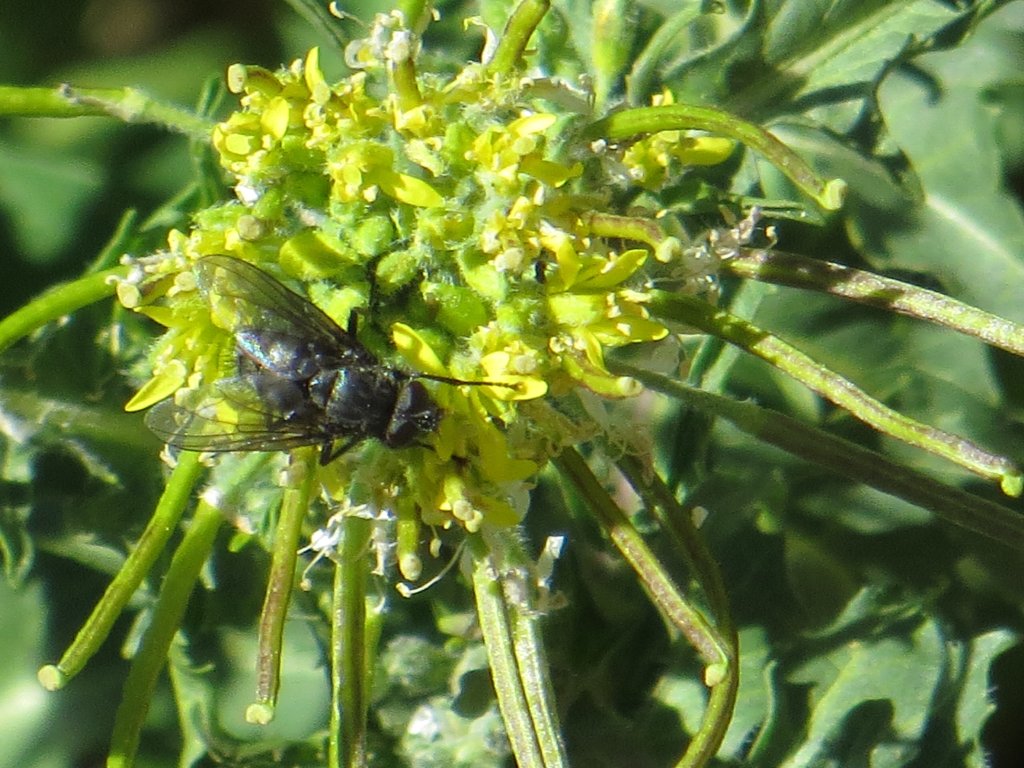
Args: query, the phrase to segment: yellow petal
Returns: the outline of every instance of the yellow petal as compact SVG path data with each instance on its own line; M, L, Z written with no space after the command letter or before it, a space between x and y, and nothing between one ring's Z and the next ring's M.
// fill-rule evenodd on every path
M397 349L404 359L418 371L438 376L448 376L448 372L439 357L420 334L409 326L403 323L393 323L392 328L392 337Z
M400 202L420 207L441 207L444 203L444 198L429 184L414 177L387 169L381 169L371 177L386 194Z
M303 70L304 80L314 102L320 104L326 104L330 98L330 89L319 66L319 47L313 47L308 51L305 61Z
M606 261L597 273L579 280L579 285L587 290L617 287L631 276L643 265L646 260L648 253L645 249L630 249L612 259Z
M548 305L552 316L558 324L570 329L578 329L600 321L604 319L607 311L607 304L604 295L565 293L548 296Z
M169 307L156 305L137 306L134 311L149 318L166 327L173 327L181 325L179 313Z
M281 140L287 131L289 124L291 107L287 100L281 97L276 97L270 103L262 114L260 122L264 131L276 139Z
M548 390L547 383L537 377L506 374L487 378L496 384L507 384L512 386L488 386L482 388L488 396L501 401L515 401L536 399L545 395Z
M734 151L736 142L731 139L709 136L690 137L684 141L674 154L685 164L696 166L714 165L726 161Z
M519 118L508 125L507 131L512 134L527 135L541 133L554 124L557 118L554 114L546 113L537 113Z
M611 398L622 398L635 396L643 390L642 385L634 379L627 377L619 377L581 364L579 360L567 356L562 359L564 369L574 379L596 393Z
M588 329L598 340L605 344L621 345L625 343L655 341L665 338L668 334L668 330L661 324L643 317L624 315L607 319L591 324Z
M142 410L169 397L185 384L187 372L184 364L177 360L173 360L165 366L140 388L124 407L125 411L132 412Z
M507 501L486 497L480 500L479 505L488 523L500 527L509 527L520 523L520 515Z

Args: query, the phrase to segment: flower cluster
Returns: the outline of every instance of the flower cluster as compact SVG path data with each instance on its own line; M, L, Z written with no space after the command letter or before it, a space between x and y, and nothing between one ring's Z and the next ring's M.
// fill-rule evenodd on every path
M324 470L349 497L368 487L364 501L432 526L513 524L524 514L526 486L558 447L578 441L582 432L563 416L565 399L581 388L609 397L633 396L640 385L609 372L604 357L609 348L662 339L669 331L645 310L649 265L682 253L677 240L659 235L637 238L627 217L598 216L607 199L607 191L626 178L650 187L677 161L725 159L732 145L662 135L618 151L573 140L573 119L549 94L568 87L471 64L450 78L417 75L413 67L418 40L395 13L379 19L368 38L349 47L346 60L357 71L332 85L321 71L316 48L281 72L237 65L229 71L229 87L241 97L241 108L215 129L212 141L224 168L234 177L236 200L202 211L189 232L172 232L166 252L138 261L138 273L121 285L120 300L168 328L152 353L153 375L127 407L141 410L186 387L194 390L229 374L231 339L197 290L191 264L206 255L227 254L289 279L342 326L353 311L361 317L360 340L389 364L438 377L493 382L495 386L461 387L439 384L431 391L446 414L427 449L398 461L382 450L358 469L340 461ZM357 482L370 465L376 482Z

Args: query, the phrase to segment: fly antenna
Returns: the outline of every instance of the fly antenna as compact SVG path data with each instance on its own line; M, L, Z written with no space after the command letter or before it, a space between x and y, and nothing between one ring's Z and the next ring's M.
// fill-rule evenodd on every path
M431 380L458 386L464 385L473 386L490 386L503 387L509 389L518 389L518 384L507 382L481 381L473 381L432 374L422 373L417 373L416 378Z

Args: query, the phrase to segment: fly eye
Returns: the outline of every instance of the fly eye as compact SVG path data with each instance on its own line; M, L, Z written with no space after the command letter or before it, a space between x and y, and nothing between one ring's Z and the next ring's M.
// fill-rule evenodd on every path
M384 439L388 446L397 448L410 445L419 435L434 431L440 419L440 410L422 383L414 380L404 384L400 390Z

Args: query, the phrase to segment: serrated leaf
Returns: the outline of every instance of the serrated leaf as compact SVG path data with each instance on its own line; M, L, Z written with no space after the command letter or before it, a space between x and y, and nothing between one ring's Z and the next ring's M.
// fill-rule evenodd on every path
M182 745L178 758L178 768L190 768L208 753L204 737L208 731L212 719L214 691L211 685L208 670L197 669L188 656L187 650L180 635L170 648L168 655L168 671L174 692L178 715L178 722L182 732Z
M987 768L990 764L981 745L982 728L995 709L995 703L991 697L990 676L992 663L999 655L1019 642L1020 636L1008 629L996 629L974 638L970 643L966 674L962 684L955 719L958 742L969 750L964 761L971 768Z
M930 37L961 15L934 0L920 0L894 3L883 0L788 0L781 5L768 26L763 53L768 63L783 67L788 76L800 80L801 86L792 98L799 99L824 90L873 82L912 40Z
M879 725L874 733L858 733L858 740L871 739L873 745L894 749L903 743L900 760L909 761L917 751L915 745L923 734L946 661L944 640L934 620L925 618L910 634L885 636L871 641L851 641L791 672L786 678L790 683L810 685L811 713L805 740L783 765L787 768L822 765L827 755L835 760L834 744L844 736L844 725L853 712L866 703L882 701L891 706L891 719Z
M893 72L879 87L879 106L892 138L907 157L921 184L922 200L906 212L901 227L867 219L856 223L872 248L876 265L921 271L939 268L946 288L957 297L1018 322L1024 320L1024 308L1019 299L1018 287L1024 280L1024 216L1018 201L1003 191L1002 151L996 141L995 118L980 96L984 88L1009 75L1012 68L1019 74L1019 58L1008 31L1021 22L1021 6L1017 5L979 25L977 35L953 51L926 54L915 59L915 66L933 78L931 82L902 71Z

